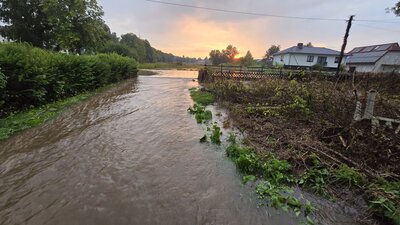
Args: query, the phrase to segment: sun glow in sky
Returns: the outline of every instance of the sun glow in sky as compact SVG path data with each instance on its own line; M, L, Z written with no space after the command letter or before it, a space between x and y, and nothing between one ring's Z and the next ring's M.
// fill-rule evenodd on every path
M337 18L343 18L343 21L328 21L296 20L226 13L159 4L142 0L99 0L99 4L103 6L105 13L104 19L113 31L122 34L132 32L144 39L149 40L153 47L169 53L194 57L205 57L213 49L223 49L230 44L236 46L242 55L249 49L255 58L261 58L269 46L273 44L281 45L281 49L293 46L300 42L312 42L314 46L320 46L340 50L346 26L345 20L349 15L356 14L356 19L384 19L394 23L380 23L356 22L351 29L347 50L357 46L395 42L400 42L400 18L385 12L386 7L394 6L396 0L341 0L331 1L309 0L282 0L278 1L268 0L204 0L200 1L192 0L164 0L162 1L223 9L269 14L306 17Z

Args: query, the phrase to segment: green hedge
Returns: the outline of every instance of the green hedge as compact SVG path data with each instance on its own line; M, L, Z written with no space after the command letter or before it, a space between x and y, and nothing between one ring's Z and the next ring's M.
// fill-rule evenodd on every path
M14 111L23 109L34 106L37 106L80 93L92 90L110 83L114 83L127 78L137 73L137 62L133 59L114 54L83 55L81 56L52 52L33 47L27 44L13 43L0 43L0 116L10 111Z

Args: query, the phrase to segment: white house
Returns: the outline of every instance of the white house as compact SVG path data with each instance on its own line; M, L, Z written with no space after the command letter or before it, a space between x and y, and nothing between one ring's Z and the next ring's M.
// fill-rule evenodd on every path
M282 65L288 68L309 68L315 65L315 64L319 64L323 66L328 69L332 69L337 68L340 54L340 52L331 49L320 47L308 47L303 45L303 43L298 43L298 45L284 50L274 54L273 57L273 65Z
M387 43L389 44L374 45L370 46L358 47L349 52L346 61L346 65L347 69L351 72L355 71L358 72L400 72L400 47L398 43Z

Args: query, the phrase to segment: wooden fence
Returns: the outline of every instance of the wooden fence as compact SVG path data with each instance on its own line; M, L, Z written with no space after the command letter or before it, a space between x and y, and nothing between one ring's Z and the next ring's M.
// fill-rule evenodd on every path
M304 76L309 76L322 75L326 77L333 77L336 73L329 71L323 71L301 70L292 70L280 68L256 67L229 66L210 66L206 65L203 70L199 72L199 80L206 79L202 77L206 77L208 79L241 79L245 80L260 79L267 77L287 77L299 75Z

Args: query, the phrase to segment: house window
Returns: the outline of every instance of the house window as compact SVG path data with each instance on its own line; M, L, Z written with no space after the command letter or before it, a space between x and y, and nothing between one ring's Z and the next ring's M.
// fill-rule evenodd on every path
M307 62L313 62L314 60L314 56L307 56Z
M333 63L339 63L339 57L335 57L335 62Z
M284 56L282 54L280 57L280 61L283 62Z

